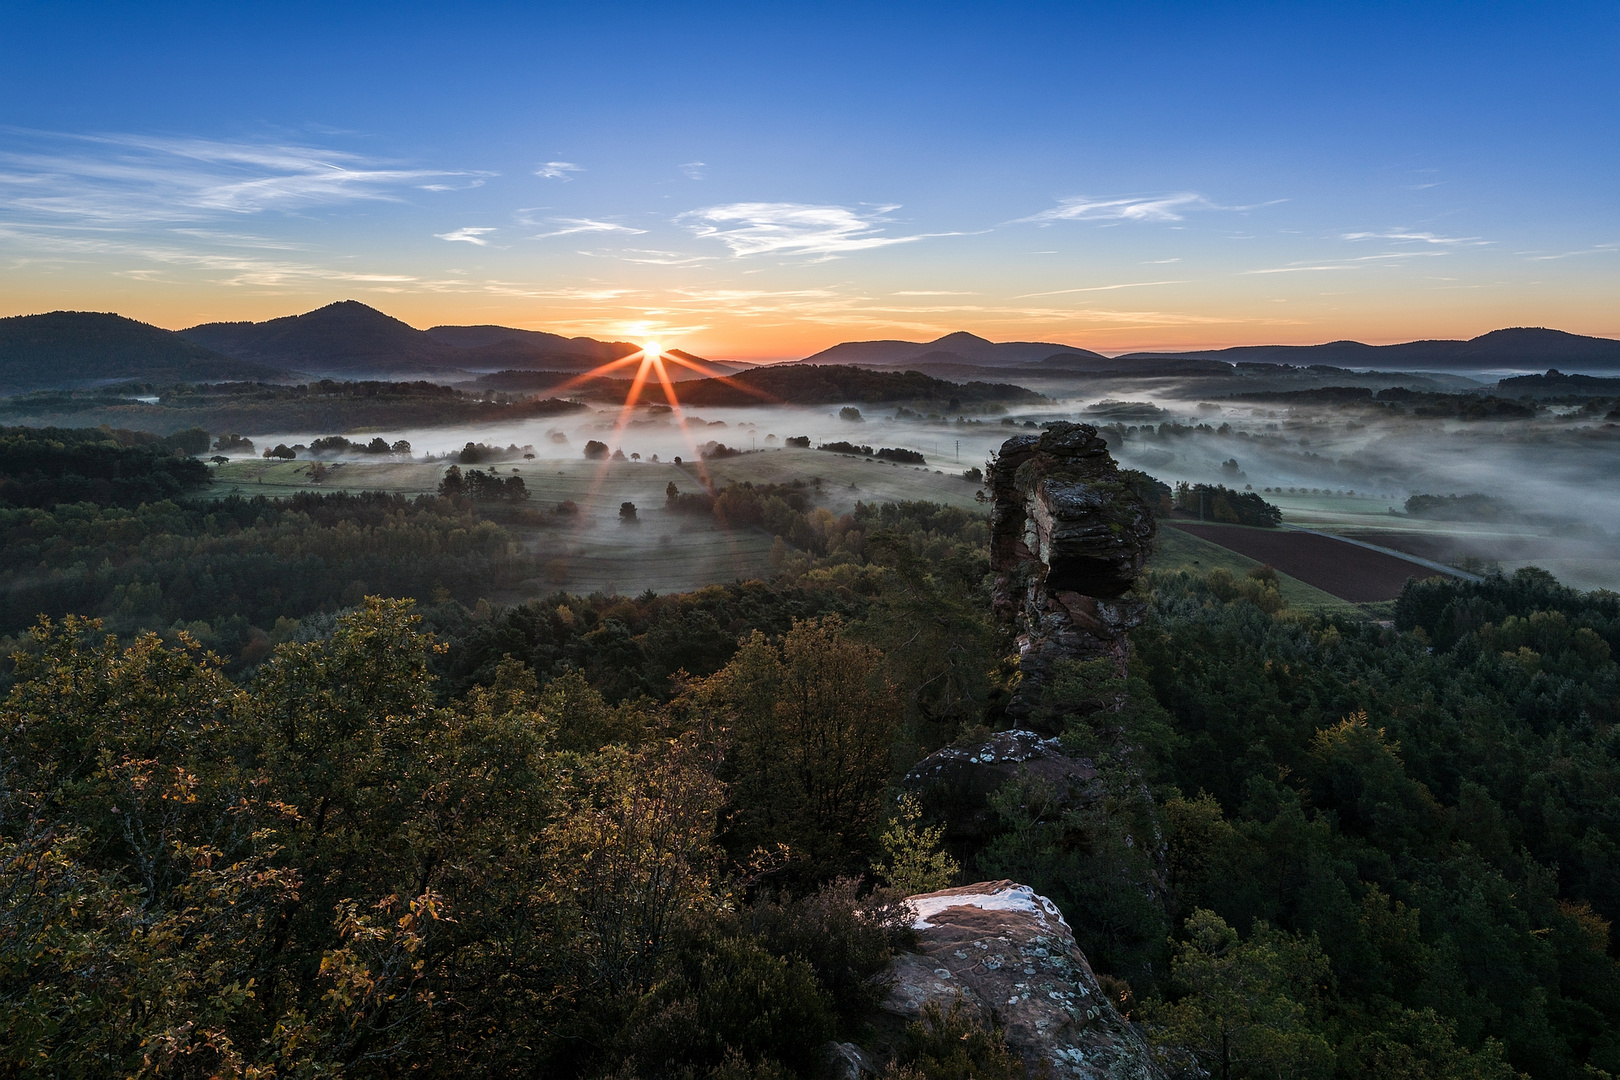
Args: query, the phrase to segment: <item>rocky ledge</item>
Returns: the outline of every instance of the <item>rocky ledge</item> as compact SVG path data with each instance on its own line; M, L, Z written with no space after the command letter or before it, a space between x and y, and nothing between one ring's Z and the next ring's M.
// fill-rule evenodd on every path
M948 843L980 844L988 840L995 832L999 822L988 800L1007 783L1027 779L1038 779L1050 789L1056 808L1079 805L1091 798L1096 771L1091 761L1065 754L1058 739L1030 730L1017 729L993 734L970 743L949 746L930 755L907 772L901 785L916 796L929 819L945 823Z
M1048 1075L1057 1080L1162 1080L1142 1039L1107 998L1056 905L1024 886L1003 879L918 895L909 899L919 937L917 951L900 955L893 966L894 983L882 1009L904 1021L918 1020L931 1001L947 1011L959 997L966 1008L1003 1028L1008 1047L1023 1058L1029 1077Z

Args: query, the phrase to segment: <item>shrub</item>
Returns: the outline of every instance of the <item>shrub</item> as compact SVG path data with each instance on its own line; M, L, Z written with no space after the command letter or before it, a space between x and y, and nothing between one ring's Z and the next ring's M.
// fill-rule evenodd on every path
M742 926L775 954L802 957L811 964L822 987L827 991L846 1031L851 1034L871 1015L888 992L889 959L895 948L909 944L914 936L909 909L899 902L857 897L858 878L840 878L821 887L815 894L794 900L764 896L741 915Z

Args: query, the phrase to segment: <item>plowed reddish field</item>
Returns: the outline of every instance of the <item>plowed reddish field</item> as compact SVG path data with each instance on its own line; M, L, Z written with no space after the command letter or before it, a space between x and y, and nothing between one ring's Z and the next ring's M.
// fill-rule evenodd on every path
M1356 603L1395 599L1407 579L1439 576L1436 571L1381 552L1371 551L1327 536L1283 529L1269 529L1163 520L1162 525L1183 529L1196 536L1261 562L1342 599Z

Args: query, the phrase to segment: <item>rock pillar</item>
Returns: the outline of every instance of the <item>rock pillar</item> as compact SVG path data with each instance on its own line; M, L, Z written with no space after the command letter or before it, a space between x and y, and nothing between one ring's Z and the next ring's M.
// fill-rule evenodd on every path
M1157 525L1146 503L1124 478L1094 426L1060 421L1038 434L1022 434L1005 441L985 480L992 493L991 568L995 576L993 598L996 616L1015 630L1020 652L1020 682L1008 711L1013 720L1022 720L1034 707L1057 659L1110 657L1124 673L1128 652L1127 632L1141 622L1144 606L1129 593L1151 551Z

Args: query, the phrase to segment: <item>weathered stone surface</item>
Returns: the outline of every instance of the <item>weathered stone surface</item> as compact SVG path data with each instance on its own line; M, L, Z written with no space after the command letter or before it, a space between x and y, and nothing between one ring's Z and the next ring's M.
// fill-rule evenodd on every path
M1088 798L1096 771L1090 761L1069 756L1062 750L1058 739L1033 731L1016 729L993 734L983 741L963 746L949 746L923 759L906 774L902 785L916 796L929 819L944 822L948 842L977 844L988 840L997 829L996 815L989 805L989 797L1006 783L1026 777L1040 779L1052 789L1057 806L1073 806Z
M821 1076L826 1080L867 1080L880 1074L882 1070L864 1050L852 1043L830 1041L822 1047L822 1065Z
M1059 422L1039 434L1022 434L1005 441L985 481L992 492L991 567L995 576L993 598L996 615L1015 629L1020 649L1020 683L1008 711L1014 719L1027 719L1049 677L1052 663L1059 658L1111 658L1124 671L1128 649L1126 634L1142 620L1142 604L1128 595L1150 552L1157 527L1148 506L1124 479L1094 426Z
M1106 997L1055 904L1026 887L1003 879L910 897L919 938L917 952L900 955L894 964L895 981L882 1009L905 1020L919 1019L930 1001L947 1010L959 994L966 1007L1002 1026L1009 1047L1023 1058L1030 1076L1050 1075L1055 1080L1161 1080L1144 1042Z

